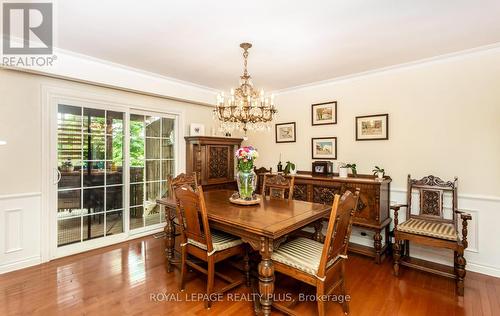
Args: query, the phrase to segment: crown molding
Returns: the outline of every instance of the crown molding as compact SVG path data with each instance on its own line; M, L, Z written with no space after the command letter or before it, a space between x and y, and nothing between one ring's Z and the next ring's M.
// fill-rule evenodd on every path
M475 55L496 50L500 50L500 42L482 46L480 46L475 48L444 54L400 64L379 68L357 73L332 78L291 87L280 89L271 92L277 95L284 94L301 90L319 87L342 82L353 80L394 71L398 71L408 69L426 66L430 64L445 62L450 60L464 58Z

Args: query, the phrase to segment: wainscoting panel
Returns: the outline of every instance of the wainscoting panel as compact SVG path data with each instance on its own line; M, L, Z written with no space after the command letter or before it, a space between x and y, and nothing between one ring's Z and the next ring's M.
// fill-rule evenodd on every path
M41 213L41 196L39 192L19 195L0 196L0 273L3 273L41 263L41 259L40 255L41 251L40 235Z

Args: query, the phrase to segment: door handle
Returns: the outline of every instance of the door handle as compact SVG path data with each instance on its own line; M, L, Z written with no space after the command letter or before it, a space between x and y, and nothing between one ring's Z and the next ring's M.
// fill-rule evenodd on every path
M62 177L62 175L58 168L55 168L55 170L57 173L57 178L54 183L55 185L59 183Z

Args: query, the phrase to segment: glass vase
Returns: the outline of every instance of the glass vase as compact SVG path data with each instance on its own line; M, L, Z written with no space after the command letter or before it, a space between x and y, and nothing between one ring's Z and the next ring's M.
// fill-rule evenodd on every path
M246 169L238 170L236 177L240 198L246 200L252 200L253 192L256 190L257 176L255 173L253 169Z

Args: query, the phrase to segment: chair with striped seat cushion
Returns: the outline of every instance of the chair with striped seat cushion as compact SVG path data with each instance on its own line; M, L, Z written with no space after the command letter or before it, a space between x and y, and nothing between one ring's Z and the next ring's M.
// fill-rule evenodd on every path
M187 184L183 184L182 186L175 188L174 195L176 202L176 210L180 225L181 237L181 265L180 290L184 290L184 281L187 270L187 265L203 273L207 274L207 289L206 294L208 298L217 291L214 291L214 280L216 275L230 284L219 290L218 293L223 293L240 285L246 280L234 280L228 276L215 272L215 264L219 262L234 256L242 256L244 259L244 265L247 286L249 286L249 269L247 248L240 238L218 231L210 229L207 212L202 187L198 185L196 193L191 186ZM207 263L207 268L199 265L194 261L189 258L189 255ZM205 301L205 307L210 308L212 302L210 299Z
M244 242L239 238L223 232L212 230L211 233L213 248L213 252L220 251L233 247L238 246ZM207 250L207 245L204 244L192 239L188 238L187 242L204 250Z
M341 196L335 195L329 220L324 244L304 237L299 237L284 243L273 252L271 258L276 271L316 287L316 297L323 297L339 289L342 296L346 296L346 290L344 281L346 256L354 215L359 198L359 188L354 195L348 190ZM290 307L274 302L273 306L286 314L297 314ZM325 300L317 299L318 315L325 316ZM347 314L349 310L348 300L343 300L342 305L343 311Z
M455 228L453 224L436 222L421 219L411 218L398 226L398 230L404 232L427 236L443 239L450 240L457 240L458 236Z
M468 247L467 234L468 221L472 219L471 215L458 209L458 179L456 178L452 181L444 181L438 177L431 175L418 179L413 179L408 174L407 181L407 199L406 204L397 204L390 207L394 212L394 234L393 253L394 263L393 267L395 276L399 278L400 266L415 268L455 279L457 293L460 297L464 295L464 280L466 273L466 260L464 256L464 250ZM449 273L448 267L423 260L412 260L410 249L412 244L441 248L445 251L454 251L454 273ZM399 224L398 213L401 208L406 208L406 221ZM444 211L445 199L450 200L451 217ZM460 217L462 224L461 237L458 233Z
M272 255L272 260L274 260L293 267L312 275L317 276L324 245L322 243L303 237L298 238L286 243L280 247ZM340 256L334 258L328 262L327 267L331 266ZM348 257L342 256L346 258Z

